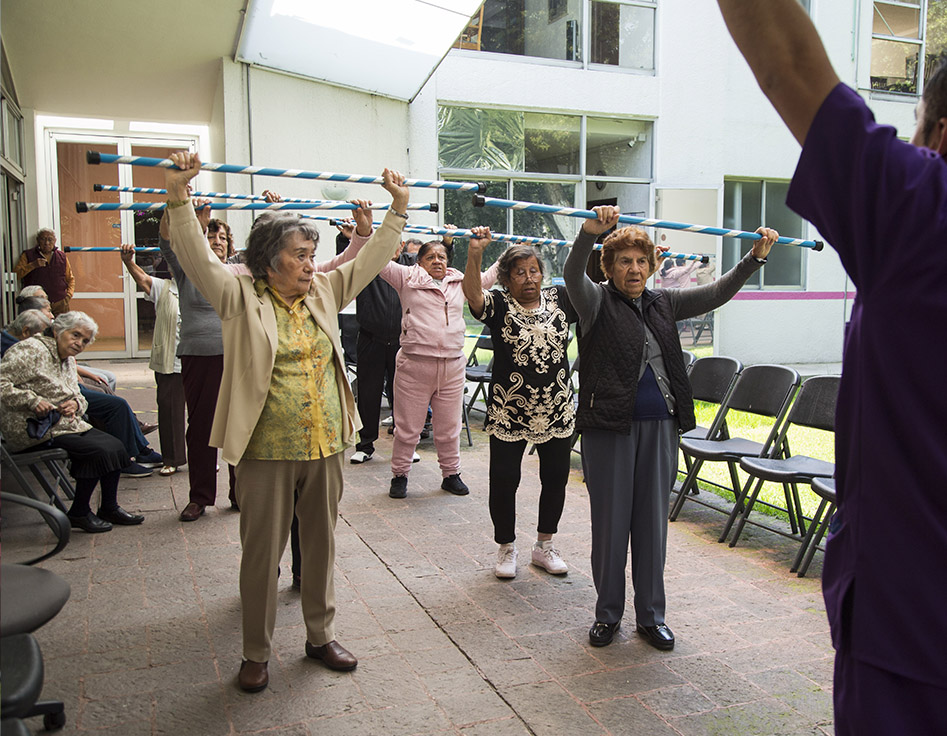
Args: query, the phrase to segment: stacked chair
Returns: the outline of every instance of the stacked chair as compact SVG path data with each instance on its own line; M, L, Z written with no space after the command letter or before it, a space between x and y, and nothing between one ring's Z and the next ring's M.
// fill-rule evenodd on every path
M777 446L781 425L800 383L799 372L785 366L764 364L744 368L737 378L730 394L723 404L704 438L682 437L680 447L690 464L686 477L676 492L669 515L671 521L676 520L692 489L696 488L698 473L705 462L726 462L729 470L731 485L726 489L733 494L736 508L742 512L741 485L737 471L738 465L744 457L778 457L781 449ZM720 431L730 411L741 411L757 415L768 422L770 432L763 443L739 437L732 437ZM716 509L714 505L692 498L694 502ZM722 535L720 541L724 541L726 535Z

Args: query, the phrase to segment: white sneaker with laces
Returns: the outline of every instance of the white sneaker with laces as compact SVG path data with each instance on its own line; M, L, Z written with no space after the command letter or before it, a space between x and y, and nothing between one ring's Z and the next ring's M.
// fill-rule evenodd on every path
M414 452L413 455L412 459L412 463L416 463L421 461L421 457L418 453Z
M353 454L350 459L350 464L361 464L366 462L372 459L373 454L358 450Z
M497 560L495 568L495 577L503 579L510 579L516 576L517 551L514 543L500 544L497 556Z
M566 564L562 559L559 551L554 548L550 539L542 542L538 541L533 545L531 553L531 563L543 568L551 574L560 575L568 572L568 568Z
M387 417L381 421L381 426L391 426L393 423L393 416L388 416L390 417Z

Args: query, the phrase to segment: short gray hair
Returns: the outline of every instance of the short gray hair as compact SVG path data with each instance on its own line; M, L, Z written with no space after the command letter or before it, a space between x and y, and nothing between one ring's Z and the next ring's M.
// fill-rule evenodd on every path
M36 296L41 293L46 294L45 289L39 285L29 285L22 288L17 297L27 298Z
M279 257L286 244L286 240L292 233L297 232L306 240L310 240L317 245L320 237L314 222L302 218L296 214L277 211L257 219L250 232L244 254L244 261L254 279L266 279L268 269L278 271Z
M51 320L39 310L35 309L30 309L19 314L8 327L7 331L19 339L23 339L30 336L41 333L51 324Z
M38 245L41 236L45 234L50 234L55 238L57 237L55 231L51 228L42 228L36 232L36 241Z
M18 296L16 300L18 311L22 312L30 310L36 310L51 309L50 301L45 297L36 296L24 297L20 297Z
M79 311L71 311L58 315L53 321L51 327L54 335L59 335L61 331L77 328L90 330L92 334L92 338L90 344L95 340L98 329L97 323L86 313Z

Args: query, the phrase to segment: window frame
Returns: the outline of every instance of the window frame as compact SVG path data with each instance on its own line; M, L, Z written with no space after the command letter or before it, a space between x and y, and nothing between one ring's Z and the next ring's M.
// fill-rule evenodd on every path
M901 0L873 0L865 4L862 16L863 34L866 61L859 65L860 73L860 87L868 92L872 98L915 103L923 93L926 71L925 67L926 61L927 20L928 0L917 0L917 3ZM916 91L910 92L873 88L872 83L871 65L872 61L873 43L877 40L918 46L918 60L916 86ZM874 33L874 17L877 4L916 9L918 14L918 38Z
M519 63L531 63L587 70L606 71L643 76L657 76L659 12L660 4L657 0L581 0L582 5L579 60L572 60L497 51L486 51L462 47L461 36L451 48L451 52ZM591 38L591 2L600 2L624 6L643 7L654 11L653 20L652 65L650 69L640 69L601 63L590 62ZM479 12L472 17L471 21L478 17Z
M759 220L764 226L767 222L767 186L771 184L787 185L791 180L775 178L761 178L742 176L725 176L721 190L720 203L722 224L727 211L726 184L761 184ZM808 249L800 248L801 255L799 265L798 283L794 284L766 285L765 280L766 263L757 272L758 283L746 283L741 287L741 291L807 291ZM742 245L750 248L750 241L739 239L723 238L720 262L720 272L725 272L739 261L742 255L736 258L730 264L726 254L727 249L733 249L739 254ZM808 221L800 217L800 234L791 237L805 238L808 228ZM742 222L733 224L734 229L747 230L756 230L745 226ZM793 212L784 204L788 212ZM729 227L725 223L722 227Z

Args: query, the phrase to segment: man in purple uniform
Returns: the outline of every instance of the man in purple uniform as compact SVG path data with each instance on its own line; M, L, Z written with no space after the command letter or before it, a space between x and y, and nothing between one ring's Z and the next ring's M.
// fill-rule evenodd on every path
M729 30L767 96L803 148L788 198L788 206L813 223L833 246L858 290L845 340L843 373L837 409L836 453L838 508L827 545L822 585L836 653L834 698L836 734L947 734L947 528L947 393L943 384L944 366L943 327L947 322L947 62L942 61L926 83L917 111L918 125L910 145L898 139L894 128L878 125L859 95L839 82L812 23L796 0L718 0ZM905 284L901 263L924 263L917 277Z

